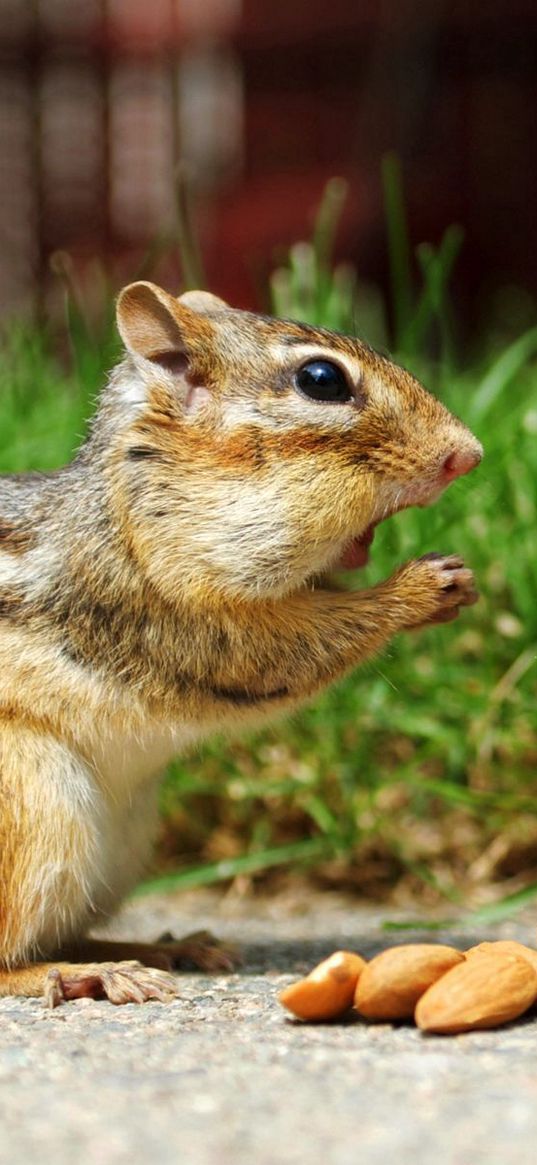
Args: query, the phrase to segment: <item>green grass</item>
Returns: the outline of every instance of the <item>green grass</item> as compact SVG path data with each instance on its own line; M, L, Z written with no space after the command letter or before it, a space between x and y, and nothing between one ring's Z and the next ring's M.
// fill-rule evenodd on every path
M407 237L397 162L388 158L384 175L393 287L388 307L376 289L365 288L353 268L331 264L332 241L345 189L340 181L330 184L311 241L298 244L270 282L274 311L359 334L394 351L481 437L487 454L480 470L453 486L433 509L409 511L390 520L377 530L371 567L356 580L361 587L389 574L402 561L430 550L461 553L474 570L483 598L454 625L396 639L384 656L331 689L298 716L244 742L215 742L171 767L164 786L160 868L165 884L188 886L234 877L251 878L282 867L305 868L324 885L347 886L378 897L396 888L400 898L418 891L431 901L487 898L492 883L510 904L527 901L537 877L537 826L534 812L537 751L537 479L534 466L537 434L537 327L498 348L484 336L481 355L470 368L458 368L451 324L449 280L462 235L451 227L437 248L422 245L414 255ZM63 338L20 324L7 329L0 357L0 470L52 467L67 460L82 435L91 402L117 349L107 301L100 326L90 326L68 296L68 325Z

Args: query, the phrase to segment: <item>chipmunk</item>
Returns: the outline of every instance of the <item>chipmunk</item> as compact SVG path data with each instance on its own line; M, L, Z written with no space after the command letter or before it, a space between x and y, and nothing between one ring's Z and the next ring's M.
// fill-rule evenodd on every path
M177 989L168 969L187 954L203 965L226 966L227 952L202 934L151 945L100 942L86 937L93 923L109 917L143 873L155 834L159 775L172 757L214 733L258 725L271 716L294 710L339 677L383 648L395 633L453 619L477 598L472 574L457 555L428 554L402 565L385 581L352 594L329 586L327 572L364 566L377 524L405 507L433 503L449 483L477 466L483 451L472 433L408 373L358 340L318 328L232 309L209 292L188 292L177 299L148 281L126 286L117 300L117 323L127 356L111 374L86 441L71 464L54 472L0 477L0 994L43 995L50 1005L85 994L119 1002L169 998Z

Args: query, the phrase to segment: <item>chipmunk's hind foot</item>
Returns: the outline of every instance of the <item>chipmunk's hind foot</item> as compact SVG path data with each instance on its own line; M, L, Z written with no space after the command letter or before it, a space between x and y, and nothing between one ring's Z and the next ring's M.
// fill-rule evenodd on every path
M168 1002L178 995L178 985L176 979L166 971L145 967L138 961L91 963L58 962L38 963L26 967L0 970L0 996L43 997L46 1006L53 1008L65 1001L82 998L107 999L114 1004L141 1003L151 1000Z
M181 939L177 939L168 931L159 937L155 946L161 952L170 959L170 969L192 966L203 971L214 972L231 972L241 963L240 953L234 945L221 941L206 929L188 934Z
M53 1008L65 1001L83 998L106 999L117 1005L128 1003L142 1003L152 1000L169 1003L178 993L177 983L171 975L158 969L145 967L135 960L116 963L100 963L81 965L66 965L51 966L45 973L43 994L46 1007Z
M200 930L178 939L169 931L165 932L153 943L118 941L95 938L84 939L78 944L62 948L61 957L80 963L107 961L119 962L135 960L145 966L165 971L198 969L206 972L219 973L233 971L240 963L240 955L233 945L221 941L209 931Z

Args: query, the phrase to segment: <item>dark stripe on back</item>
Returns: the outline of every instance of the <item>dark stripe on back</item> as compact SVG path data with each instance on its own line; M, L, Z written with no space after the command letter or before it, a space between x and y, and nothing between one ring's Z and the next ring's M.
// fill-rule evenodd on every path
M252 706L268 700L276 700L286 698L289 694L288 688L282 688L266 693L256 693L241 689L216 687L212 687L206 689L208 694L219 700L226 701L241 706Z
M127 449L127 456L129 460L137 461L146 460L152 460L159 461L163 459L160 451L152 447L140 446L135 446Z
M7 589L0 592L0 618L11 620L15 620L22 610L23 606L23 596L18 592L12 589Z
M34 542L34 535L8 520L0 518L0 549L16 555L24 552L31 547Z

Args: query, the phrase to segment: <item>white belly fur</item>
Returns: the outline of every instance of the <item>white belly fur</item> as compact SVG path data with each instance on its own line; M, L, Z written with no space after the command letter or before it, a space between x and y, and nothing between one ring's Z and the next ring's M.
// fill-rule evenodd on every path
M148 868L158 827L158 794L162 773L169 761L198 739L202 733L187 726L172 729L159 725L129 738L119 735L114 739L100 739L93 742L91 764L101 806L99 832L99 852L92 896L94 914L101 916L113 913L127 892L134 887Z

